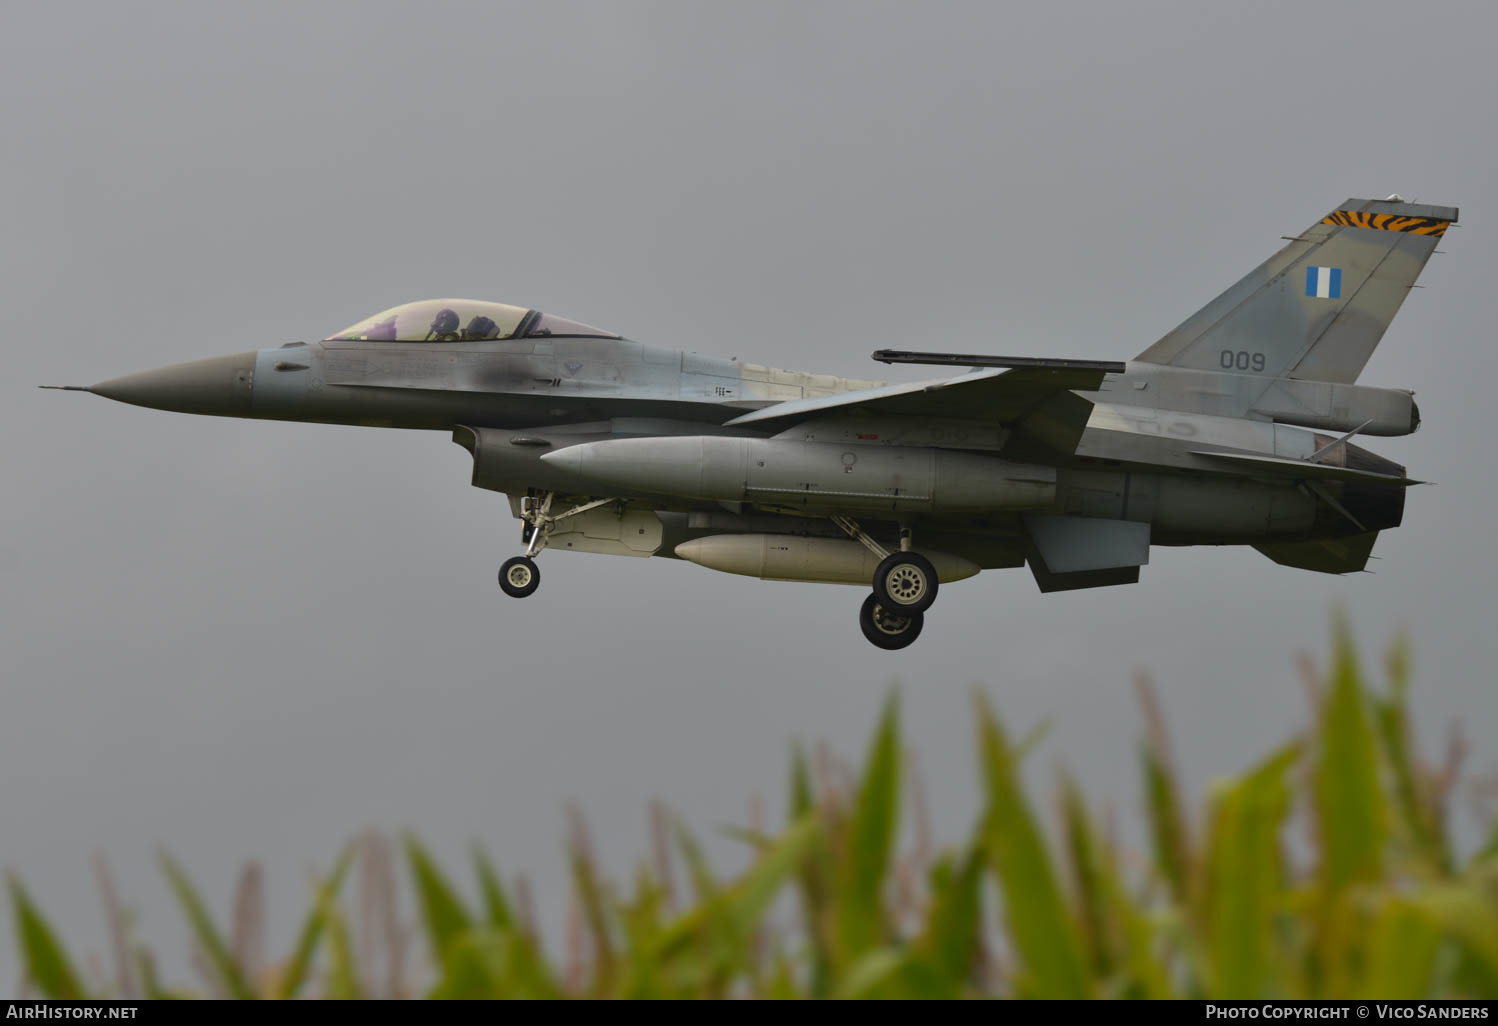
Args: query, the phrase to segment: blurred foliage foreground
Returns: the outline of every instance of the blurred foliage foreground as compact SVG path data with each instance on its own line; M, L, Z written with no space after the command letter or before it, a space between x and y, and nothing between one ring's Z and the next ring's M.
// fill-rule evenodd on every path
M1370 694L1345 631L1339 631L1329 675L1304 669L1318 711L1312 728L1240 775L1212 787L1196 824L1189 823L1153 697L1141 681L1147 731L1141 761L1152 858L1128 859L1070 778L1060 777L1057 843L1047 841L1017 771L1030 742L1014 745L986 701L976 700L977 752L985 804L964 847L932 855L917 799L914 853L897 855L901 797L913 769L901 752L896 704L887 704L860 775L796 753L791 771L790 822L776 835L757 828L736 832L754 851L748 869L732 880L715 876L690 834L656 810L656 850L628 889L609 885L598 874L580 819L574 818L569 849L574 911L560 959L538 941L524 884L507 888L482 853L475 853L479 907L467 904L414 837L403 844L430 959L408 978L390 846L377 836L353 843L316 890L293 953L271 966L259 959L260 874L253 864L242 880L229 935L219 932L184 872L166 855L161 864L191 926L206 994L230 996L636 997L1218 997L1355 998L1498 997L1498 833L1465 865L1454 856L1446 822L1456 760L1435 771L1413 756L1407 704L1407 659L1396 649L1385 695ZM52 996L189 996L158 983L151 956L137 942L100 863L115 969L79 972L16 877L8 881L28 989ZM339 890L352 865L359 868L353 926ZM691 902L675 900L673 852L690 877Z

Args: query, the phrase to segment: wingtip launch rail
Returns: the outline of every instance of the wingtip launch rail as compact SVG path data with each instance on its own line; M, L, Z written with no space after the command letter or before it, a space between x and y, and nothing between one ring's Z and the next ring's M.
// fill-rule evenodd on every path
M874 360L888 364L899 364L978 367L985 368L1073 370L1098 371L1105 373L1125 373L1127 368L1123 361L1113 361L999 356L975 354L935 353L882 349L871 354Z

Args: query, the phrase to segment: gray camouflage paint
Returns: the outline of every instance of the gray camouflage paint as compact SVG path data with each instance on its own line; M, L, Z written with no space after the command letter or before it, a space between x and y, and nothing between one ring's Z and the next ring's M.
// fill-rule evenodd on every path
M555 492L559 508L602 496L619 500L558 524L549 547L640 556L674 556L684 543L724 534L844 539L830 515L855 514L878 544L895 548L901 526L912 529L920 547L988 568L1031 564L1043 591L1135 581L1150 544L1257 544L1275 561L1331 573L1361 569L1378 530L1399 525L1404 503L1403 468L1323 432L1398 435L1415 430L1420 419L1410 392L1353 384L1456 209L1350 199L1116 373L1074 370L983 370L907 385L784 370L611 338L557 337L451 342L327 340L181 364L92 386L95 393L146 406L231 416L450 431L473 454L475 486L508 493L518 515L521 495ZM1321 266L1336 268L1336 287L1315 283ZM1122 536L1105 522L1141 525Z

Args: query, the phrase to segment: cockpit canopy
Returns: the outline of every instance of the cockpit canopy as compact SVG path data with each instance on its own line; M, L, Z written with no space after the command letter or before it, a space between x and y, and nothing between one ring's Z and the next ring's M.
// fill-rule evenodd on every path
M437 299L408 303L376 314L328 337L325 341L365 341L444 342L558 336L616 338L621 336L532 309L491 302L460 299Z

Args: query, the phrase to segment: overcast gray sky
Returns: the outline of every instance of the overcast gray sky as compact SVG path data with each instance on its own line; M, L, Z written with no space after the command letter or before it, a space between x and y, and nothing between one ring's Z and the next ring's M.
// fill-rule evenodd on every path
M1014 729L1055 725L1029 766L1039 786L1064 762L1129 819L1139 802L1132 670L1156 675L1192 785L1239 770L1307 719L1293 653L1324 650L1330 607L1342 602L1370 650L1404 627L1414 637L1420 734L1429 748L1458 717L1467 725L1475 769L1498 769L1492 526L1498 369L1494 343L1495 22L1490 3L1093 3L8 4L0 43L4 388L0 616L0 862L18 870L75 946L104 951L89 856L107 850L120 885L168 956L184 948L181 921L150 860L157 844L179 855L226 917L233 878L247 857L267 863L273 947L286 948L307 895L305 877L362 828L417 828L454 868L474 838L537 884L547 933L561 934L563 802L581 803L609 868L624 877L647 848L646 802L660 797L701 830L742 819L756 794L778 815L788 742L800 735L858 757L890 681L902 681L908 740L923 761L940 837L956 842L977 808L968 699L981 682ZM542 590L522 603L499 593L494 570L518 545L503 497L469 488L470 456L442 434L187 417L38 389L325 335L367 313L415 298L458 295L530 305L664 345L827 373L901 377L867 360L881 346L1120 360L1134 355L1344 198L1394 193L1464 211L1361 379L1418 390L1424 429L1371 446L1439 484L1412 492L1404 526L1380 539L1376 574L1334 578L1278 567L1249 549L1155 550L1138 586L1042 597L1027 571L994 571L946 590L915 647L880 653L859 635L856 589L756 582L673 561L548 553ZM9 926L0 935L0 992L18 976ZM185 959L167 957L167 978L186 979Z

